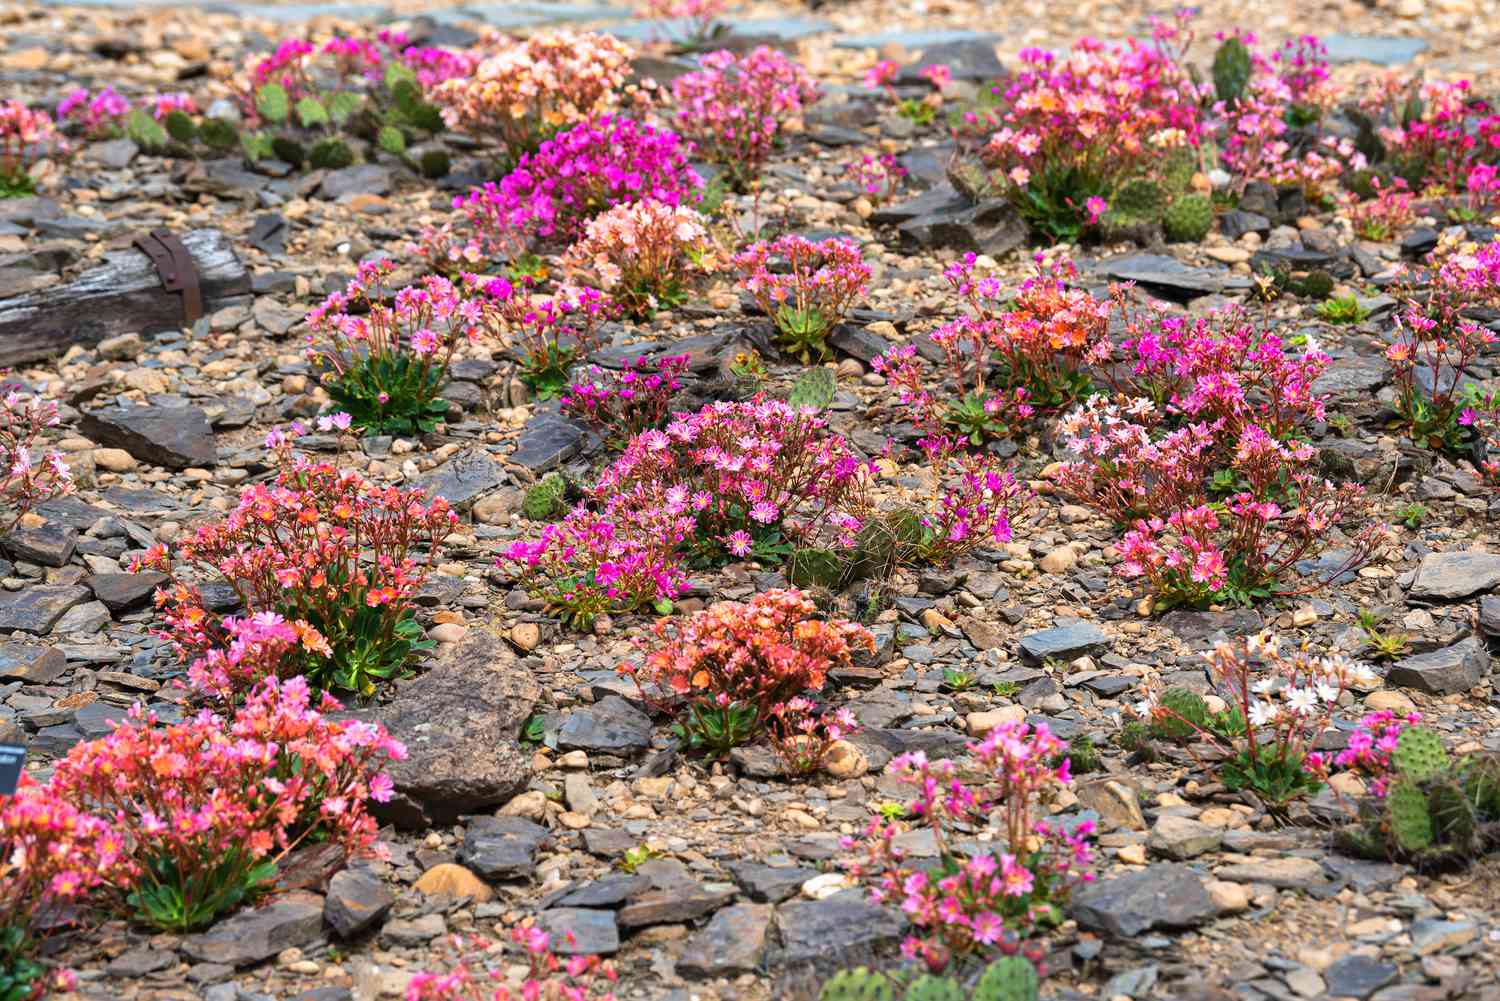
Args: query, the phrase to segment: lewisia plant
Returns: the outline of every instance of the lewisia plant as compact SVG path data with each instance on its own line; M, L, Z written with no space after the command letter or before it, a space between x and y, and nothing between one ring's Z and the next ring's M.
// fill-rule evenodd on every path
M492 37L483 42L480 50L488 52L469 76L442 81L429 94L442 111L445 123L453 130L499 141L511 163L560 131L617 108L630 68L630 51L611 35L562 31L535 35L523 40Z
M249 615L277 614L303 630L303 656L292 673L305 673L314 686L371 696L377 682L398 675L414 653L427 647L413 613L413 601L458 517L442 497L427 499L422 491L378 486L351 471L293 456L285 437L276 432L274 443L280 468L275 481L245 489L234 511L221 521L206 525L177 547L178 561L222 577L234 590ZM202 656L215 645L225 645L224 624L206 609L199 591L182 579L157 592L155 604L166 612L166 633L185 657ZM164 545L150 549L141 564L174 574L173 562Z
M855 242L834 237L816 243L796 234L786 234L771 243L755 242L735 257L735 265L741 273L740 287L749 292L774 324L781 347L804 364L830 357L827 336L868 288L871 272ZM786 263L785 270L772 268L773 261Z
M589 283L608 292L629 316L646 319L659 309L670 309L686 302L691 273L711 270L713 262L709 235L699 212L684 205L670 205L650 199L615 206L589 221L581 238L562 257L562 266L589 279Z
M702 156L724 167L730 183L740 190L748 190L760 177L783 128L821 95L815 82L801 65L774 49L762 46L739 58L726 49L700 56L702 69L679 76L673 83L676 127L694 143Z
M571 384L561 401L560 411L584 422L596 431L622 445L636 435L661 427L668 417L671 397L683 386L680 377L687 372L691 359L689 355L668 355L657 360L654 371L650 370L645 356L628 361L620 371L607 373L595 367L591 370L589 380Z
M449 364L459 343L498 333L498 318L476 275L463 274L457 283L432 274L390 296L385 285L396 265L388 259L364 262L342 292L333 293L307 314L309 362L325 370L321 380L340 411L350 415L353 425L370 435L397 435L431 431L447 412L447 403L438 396L446 384Z
M1304 756L1304 769L1319 781L1325 782L1335 769L1351 773L1367 781L1367 792L1378 799L1384 797L1397 770L1391 761L1402 732L1423 722L1422 714L1415 711L1400 715L1390 710L1381 710L1363 715L1356 730L1349 734L1346 746L1335 754L1312 752Z
M488 183L454 200L454 207L465 215L481 247L503 247L536 239L576 240L594 215L620 204L650 199L673 207L689 199L702 186L702 179L690 168L687 158L691 148L675 134L622 116L606 114L576 125L542 143L537 150L522 157L514 169L498 183Z
M776 589L755 595L748 603L719 602L679 622L663 620L654 625L642 665L622 664L619 672L633 679L644 694L664 693L686 747L721 754L750 740L765 727L780 728L782 738L792 738L783 715L806 712L802 702L791 704L805 693L821 691L830 669L850 666L855 648L875 652L874 638L867 629L850 621L818 619L816 605L800 591Z
M1043 724L1003 723L979 742L968 745L971 761L929 760L923 752L908 752L891 761L886 774L914 790L913 799L888 811L899 819L873 820L861 839L845 838L845 847L863 849L863 856L848 863L851 874L870 885L873 900L899 905L914 929L901 948L907 958L920 959L935 972L968 955L1016 954L1023 939L1062 921L1062 909L1075 885L1093 878L1086 868L1092 860L1092 821L1082 821L1065 830L1035 819L1037 808L1072 782L1066 744ZM901 846L899 835L920 826L931 830L937 846L937 865L913 863ZM958 845L958 839L974 829L982 832L978 844ZM1028 946L1024 954L1039 964L1042 950ZM1000 818L999 830L991 828L995 816Z
M39 450L38 440L44 429L56 426L60 420L56 402L39 399L11 388L0 399L0 499L12 512L5 530L12 529L32 507L55 496L72 492L74 486L71 473L60 452Z
M51 117L44 111L33 111L17 99L0 100L0 198L24 195L33 191L33 183L30 173L32 166L45 156L62 152L65 148L62 138L57 134Z
M1476 167L1495 163L1500 156L1500 117L1489 102L1476 95L1472 81L1423 80L1393 71L1365 88L1359 107L1376 123L1376 132L1398 174L1416 190L1435 184L1453 194L1463 190Z
M268 888L279 862L300 845L317 840L335 844L349 854L371 846L378 827L366 808L369 800L387 800L392 793L391 779L375 770L381 760L404 758L404 748L378 728L354 721L333 722L325 715L341 708L332 699L314 700L302 678L281 682L268 677L231 719L207 711L177 724L162 724L138 705L108 737L76 745L58 766L49 788L62 799L107 818L119 837L118 850L128 871L126 902L138 917L163 930L185 932L199 928Z
M593 288L561 285L549 296L540 295L530 280L514 282L502 277L488 281L484 289L492 297L507 342L519 358L519 378L543 400L559 397L568 383L569 372L574 364L601 345L600 325L619 315L620 309L612 297Z

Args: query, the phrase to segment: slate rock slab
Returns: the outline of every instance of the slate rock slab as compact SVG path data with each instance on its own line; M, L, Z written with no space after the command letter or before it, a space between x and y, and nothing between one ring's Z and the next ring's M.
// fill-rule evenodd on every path
M88 588L77 585L37 585L24 588L20 591L0 593L0 632L24 632L36 635L46 635L71 608L88 600L90 596Z
M1328 995L1366 999L1399 976L1399 969L1394 963L1361 954L1350 954L1335 961L1323 973Z
M923 249L945 249L994 255L1002 254L1024 244L1028 235L1026 225L1009 202L997 198L973 204L960 195L924 214L915 216L897 225L898 230L905 240Z
M85 413L79 425L81 433L103 446L122 448L139 460L176 470L192 467L212 467L218 459L214 436L204 409L194 406L127 406L106 408Z
M592 435L582 426L550 412L542 411L534 415L523 428L510 459L536 473L549 471L583 453L588 445L597 443L597 437Z
M96 599L102 603L113 613L127 612L146 606L156 589L166 584L170 578L166 574L155 571L144 571L137 573L115 573L95 574L85 579Z
M3 538L4 549L14 559L49 567L61 567L67 564L77 546L79 534L78 529L72 526L50 522L34 528L17 527Z
M732 899L735 891L715 889L689 882L641 894L631 899L621 910L617 920L621 928L632 928L663 924L676 924L688 922L712 912Z
M1335 32L1320 36L1326 50L1326 59L1333 64L1365 62L1386 66L1394 66L1409 62L1428 48L1427 43L1421 39L1396 37L1359 35Z
M558 908L541 912L537 917L537 926L549 934L554 952L564 955L611 955L619 951L620 940L616 917L613 911L583 908Z
M714 915L707 925L689 940L677 962L677 970L687 976L703 978L730 976L754 972L760 967L765 954L767 930L771 919L772 907L766 904L747 903L725 908Z
M1153 929L1176 929L1193 927L1216 916L1217 908L1204 885L1203 875L1184 865L1167 863L1155 865L1088 885L1074 894L1070 912L1084 928L1122 938L1129 938Z
M1189 266L1169 256L1153 254L1132 254L1103 261L1096 265L1096 270L1109 277L1122 281L1133 281L1162 296L1180 301L1234 289L1249 288L1250 280L1227 272Z
M651 732L651 721L643 712L619 696L610 695L587 707L576 709L563 721L557 732L557 743L560 748L616 753L643 750L650 746Z
M326 921L336 934L345 939L354 937L382 921L395 902L395 894L378 876L365 870L344 868L330 879L323 914Z
M752 900L767 903L779 903L797 894L803 883L819 874L814 869L792 866L773 866L752 862L730 863L729 869L734 880Z
M364 194L383 196L391 190L392 174L390 168L376 164L359 164L326 173L320 185L319 193L322 197L335 200L345 195Z
M1409 593L1411 599L1434 601L1450 601L1463 599L1477 593L1490 591L1500 584L1500 554L1477 551L1450 551L1430 553L1423 557Z
M483 878L492 880L528 875L534 869L534 854L548 837L547 829L525 818L508 816L479 816L467 818L468 829L458 856L459 861Z
M20 681L32 684L48 685L61 675L67 668L66 658L62 650L54 646L25 643L7 642L0 645L0 681Z
M472 506L475 500L504 483L505 475L503 467L484 451L466 451L455 455L418 481L416 485L426 491L429 497L444 497L455 510L462 511Z
M1385 679L1389 685L1414 689L1436 695L1443 695L1464 692L1478 685L1489 673L1491 665L1490 655L1484 642L1479 637L1471 636L1445 648L1404 658L1391 667Z
M1059 620L1060 625L1021 637L1020 646L1022 654L1035 661L1042 661L1048 658L1071 659L1086 654L1102 652L1113 642L1111 637L1097 625L1079 620Z
M402 826L417 827L450 822L459 816L502 803L524 790L531 777L530 757L517 738L541 691L510 651L507 643L494 631L477 625L426 673L402 684L392 703L353 714L368 721L382 723L394 738L406 744L407 759L386 765L397 790L392 802L378 806L381 817Z
M904 934L906 924L899 914L871 902L862 891L850 889L818 901L794 900L777 909L775 922L781 945L778 962L788 964L820 961L836 965L844 957L895 944Z
M186 938L180 947L183 954L195 961L238 968L252 965L272 957L287 948L308 946L319 939L321 933L324 907L323 899L315 894L298 891L278 896L262 907L242 910L221 921L206 932Z
M1005 70L995 53L998 36L991 34L978 34L972 37L931 44L922 48L920 58L900 69L895 82L899 85L920 85L926 81L921 72L933 66L942 65L949 67L952 79L979 82L995 81L1005 76Z

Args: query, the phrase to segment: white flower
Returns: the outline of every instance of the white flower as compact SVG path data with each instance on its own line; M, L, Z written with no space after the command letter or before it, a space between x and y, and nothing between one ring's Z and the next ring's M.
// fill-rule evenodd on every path
M1317 708L1318 700L1316 693L1308 688L1290 688L1286 694L1286 700L1291 711L1298 716L1304 716L1309 715Z
M1276 682L1275 677L1264 677L1256 681L1250 686L1252 691L1258 694L1264 695L1271 691Z
M1316 684L1316 690L1318 695L1324 702L1333 703L1338 699L1340 690L1338 685L1331 679L1320 679Z
M1275 720L1279 713L1277 708L1269 703L1255 700L1250 703L1248 719L1253 726L1264 726Z

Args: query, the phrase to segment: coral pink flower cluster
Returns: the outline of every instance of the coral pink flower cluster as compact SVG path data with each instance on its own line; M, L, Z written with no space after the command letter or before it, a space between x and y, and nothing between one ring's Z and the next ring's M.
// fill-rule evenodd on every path
M549 296L538 295L532 282L513 283L504 278L494 278L483 287L495 303L495 310L507 340L521 357L521 376L544 400L559 395L567 384L567 372L576 360L587 355L600 345L600 324L619 316L620 309L611 296L592 288L561 285Z
M42 451L38 441L45 429L56 426L60 421L57 404L10 388L0 400L0 499L9 509L9 519L0 514L0 521L9 531L34 506L56 496L72 492L74 485L72 475L60 451Z
M62 138L57 134L52 118L44 111L32 110L17 99L0 100L0 184L9 187L28 186L31 167L44 157L62 152L66 148Z
M752 295L760 309L772 318L782 346L805 362L828 357L827 335L868 288L871 272L856 243L833 237L817 243L797 234L787 234L771 242L757 241L735 256L734 263L741 274L740 287ZM773 267L773 262L784 262L785 267Z
M904 811L910 822L874 820L861 839L845 839L845 847L863 849L864 856L849 863L851 873L869 884L874 900L898 904L915 929L903 945L904 954L939 970L963 955L1018 951L1020 940L1055 920L1075 884L1093 879L1086 869L1092 859L1090 820L1061 830L1034 819L1038 805L1072 783L1066 745L1043 724L1002 723L980 742L968 745L971 762L930 761L923 752L910 752L891 761L886 773L916 792ZM897 836L920 824L933 832L941 865L934 871L908 860ZM998 812L997 848L975 854L958 846L957 839L971 829L986 830ZM1027 950L1034 962L1040 962L1040 951Z
M782 130L819 96L819 88L802 66L778 51L761 45L741 58L726 49L700 56L701 69L682 75L673 84L676 128L708 159L724 167L733 185L745 190L759 178Z
M800 591L775 589L757 594L748 603L718 602L682 621L661 620L652 627L652 639L641 644L647 651L642 664L622 663L619 672L633 679L643 692L664 692L676 714L734 707L750 707L759 726L771 725L796 697L823 689L829 670L851 666L854 649L875 650L874 636L864 627L846 620L820 620L816 605ZM806 712L801 704L790 711Z
M608 292L629 314L639 317L649 316L658 309L679 305L687 298L687 284L692 272L705 272L713 266L708 233L698 212L684 205L669 205L651 198L615 206L589 220L581 238L564 253L561 266L591 280L595 286Z
M1390 151L1401 172L1417 188L1425 182L1440 185L1450 192L1462 191L1477 167L1496 164L1500 157L1500 117L1488 102L1477 97L1469 80L1448 81L1411 78L1394 71L1367 88L1360 107L1378 122L1377 135Z
M441 108L445 122L454 130L497 140L513 158L532 150L554 133L616 109L630 69L631 52L611 35L561 31L534 35L524 40L492 37L480 45L485 54L470 76L445 80L430 91L430 99Z

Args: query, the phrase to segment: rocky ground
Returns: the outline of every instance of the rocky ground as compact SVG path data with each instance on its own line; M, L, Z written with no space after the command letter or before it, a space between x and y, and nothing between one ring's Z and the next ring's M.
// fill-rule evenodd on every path
M1284 332L1310 334L1336 360L1319 383L1342 419L1321 430L1321 460L1369 484L1393 533L1370 566L1320 597L1258 610L1141 615L1137 596L1113 573L1115 533L1101 518L1051 497L1037 475L1057 455L1049 432L1016 443L1015 470L1043 493L1016 542L945 571L899 577L875 623L879 654L833 682L865 728L834 774L787 782L770 751L748 748L721 765L685 760L615 672L645 620L615 619L587 637L564 632L493 566L501 547L538 530L518 512L527 484L559 467L585 481L603 454L598 440L526 398L505 355L473 353L455 367L447 429L418 441L313 437L302 441L381 481L429 487L466 514L420 604L438 654L364 714L382 720L414 753L399 770L387 862L356 865L322 886L316 858L284 876L290 892L185 940L113 924L55 942L87 998L396 998L450 932L502 933L526 916L618 962L625 999L804 997L833 963L874 955L900 938L900 919L840 885L838 837L864 828L874 804L898 794L880 768L905 749L950 754L1003 719L1042 719L1065 738L1090 734L1104 759L1054 811L1099 818L1100 876L1053 942L1047 991L1070 997L1500 999L1500 865L1435 876L1337 855L1328 847L1326 799L1299 808L1287 826L1212 782L1186 752L1132 764L1109 741L1145 681L1208 689L1200 655L1216 638L1273 626L1289 641L1358 650L1357 612L1375 610L1413 638L1413 653L1340 715L1351 723L1363 709L1418 707L1453 746L1500 749L1500 714L1488 643L1500 634L1500 498L1472 474L1385 431L1392 395L1381 356L1392 300L1379 295L1395 264L1431 248L1443 224L1427 220L1387 245L1356 242L1345 218L1247 205L1200 247L1090 248L1077 256L1093 285L1124 277L1195 312L1245 294L1252 255L1300 253L1360 292L1372 315L1356 327L1329 327L1296 298L1271 307ZM13 377L66 404L59 441L81 485L5 541L0 586L0 742L24 743L37 770L80 740L101 735L138 699L171 718L177 664L150 632L152 575L124 576L132 555L229 509L242 485L266 476L265 431L322 406L302 353L302 314L374 252L402 259L421 226L441 221L466 172L435 185L387 162L282 177L250 172L237 162L172 162L144 155L124 140L91 146L31 198L0 202L0 295L56 287L147 228L218 229L250 271L250 289L184 331L126 333L14 371ZM916 131L858 83L875 56L944 58L972 85L1024 46L1142 33L1146 10L1134 4L861 4L792 11L757 4L737 30L783 37L831 92L770 174L768 204L796 230L855 237L875 271L872 295L837 336L839 385L831 424L868 452L915 435L867 364L885 345L920 336L950 308L940 269L966 243L1020 274L1006 237L953 208L938 131ZM395 21L453 45L486 26L553 20L619 23L618 10L539 3L442 8L400 0L388 5L211 5L200 8L0 5L2 90L31 100L106 81L127 92L188 88L206 105L245 56L300 28ZM1481 3L1269 4L1251 27L1271 37L1337 26L1341 74L1409 63L1486 79L1494 66L1493 29ZM615 331L611 358L653 349L690 352L695 379L707 381L765 333L724 279L683 310ZM878 149L899 152L913 176L898 204L874 211L841 178L843 163ZM703 580L685 606L780 585L775 572L743 564ZM1236 24L1244 5L1207 4L1202 33ZM515 739L534 712L546 717L539 746ZM949 691L945 667L973 674L972 687ZM1396 516L1415 501L1427 510L1414 529ZM772 386L789 384L794 367L771 364Z

